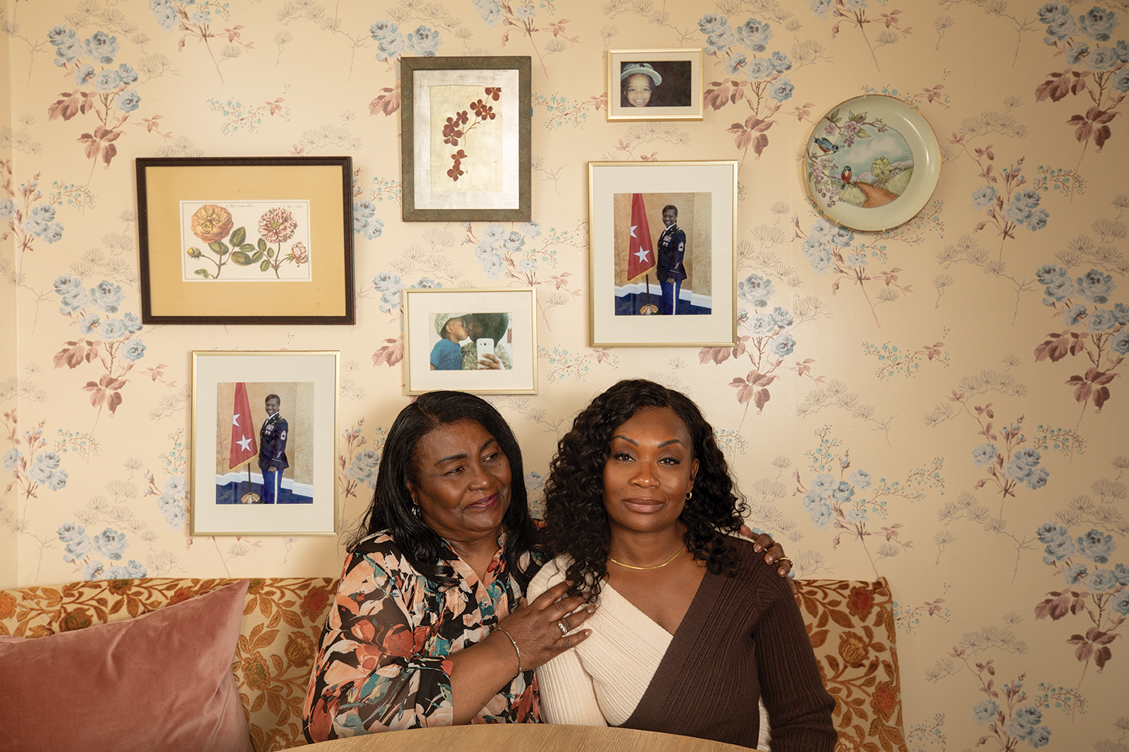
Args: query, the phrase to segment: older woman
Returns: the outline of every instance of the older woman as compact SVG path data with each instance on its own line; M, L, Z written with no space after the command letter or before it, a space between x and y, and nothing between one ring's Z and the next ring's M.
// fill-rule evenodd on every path
M649 381L620 381L591 402L561 442L546 483L547 537L559 556L544 567L529 586L530 598L567 584L571 596L599 600L595 615L585 623L587 638L574 650L551 659L537 670L545 721L578 725L611 725L668 732L757 747L759 727L758 698L763 698L771 720L772 752L831 751L837 742L831 714L835 703L822 684L818 667L797 606L788 586L762 566L750 543L725 534L737 532L745 506L739 498L712 429L693 402L681 394Z
M363 528L350 545L337 595L324 628L303 712L304 733L310 742L385 730L470 723L539 721L540 709L533 668L586 640L587 630L574 631L590 617L585 595L567 596L563 583L524 606L523 596L530 580L544 561L527 505L521 454L512 432L499 413L481 398L458 392L427 393L402 411L390 429L383 452L374 497ZM777 547L765 554L767 562L780 558L782 552ZM772 546L772 541L763 535L757 545Z

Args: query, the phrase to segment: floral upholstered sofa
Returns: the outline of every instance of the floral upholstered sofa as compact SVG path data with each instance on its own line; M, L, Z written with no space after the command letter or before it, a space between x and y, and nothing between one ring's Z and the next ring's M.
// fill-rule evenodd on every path
M838 751L905 752L892 598L885 578L876 582L836 580L796 580L797 596L826 686L836 699L835 720L839 733ZM267 752L302 745L301 710L318 639L337 585L333 578L250 578L240 631L231 668L256 751ZM59 586L37 586L0 591L0 635L42 637L125 620L199 596L239 581L230 579L151 578L131 580L85 581Z

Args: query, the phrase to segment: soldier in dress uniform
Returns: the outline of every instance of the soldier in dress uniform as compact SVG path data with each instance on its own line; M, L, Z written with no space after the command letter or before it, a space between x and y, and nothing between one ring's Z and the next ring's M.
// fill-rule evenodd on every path
M686 247L686 236L684 231L677 226L678 208L672 205L665 205L662 211L662 217L665 228L661 234L657 244L657 269L662 295L662 307L660 313L666 315L674 315L682 283L687 277L684 265L684 258Z
M260 429L258 462L263 475L263 491L261 503L272 504L277 503L284 471L289 465L285 451L288 434L288 423L279 413L281 399L275 394L269 394L265 400L265 408L268 416Z

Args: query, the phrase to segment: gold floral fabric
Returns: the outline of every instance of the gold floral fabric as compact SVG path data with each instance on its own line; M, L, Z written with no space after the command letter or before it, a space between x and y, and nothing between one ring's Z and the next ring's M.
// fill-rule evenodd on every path
M270 752L304 744L301 728L301 710L309 681L316 644L338 581L332 578L251 578L244 608L244 618L232 668L257 752ZM56 587L38 586L0 591L0 635L39 637L127 619L203 594L237 581L228 579L147 578L130 580L83 581Z
M902 708L893 616L893 600L885 577L875 582L836 580L796 580L797 598L825 685L836 701L834 716L839 736L836 752L908 752L902 732ZM301 729L301 710L308 684L314 653L338 581L332 578L251 578L239 641L232 667L257 752L270 752L304 744ZM233 583L236 579L151 578L145 579L78 582L56 587L39 586L0 591L0 634L33 638L131 618Z
M902 707L895 637L894 606L887 580L883 578L875 582L840 580L796 580L797 598L825 686L837 702L833 715L839 736L835 752L908 752L902 729Z

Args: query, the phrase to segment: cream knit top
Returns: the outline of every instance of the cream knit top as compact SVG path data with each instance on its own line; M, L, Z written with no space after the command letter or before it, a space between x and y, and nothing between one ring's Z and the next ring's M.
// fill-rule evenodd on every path
M658 668L672 639L672 635L605 583L601 590L600 603L594 614L582 627L593 629L593 635L575 648L560 655L537 669L543 719L549 723L579 725L621 725L632 715ZM557 557L542 568L527 588L527 600L531 601L546 590L563 581L568 563L567 557Z
M581 627L593 629L593 635L575 648L556 657L536 670L543 721L556 724L603 726L620 726L630 718L651 682L672 640L673 636L606 583L601 590L600 603L595 612ZM546 564L527 587L527 603L562 581L571 558L560 556ZM760 724L758 749L769 749L770 725L763 701L759 703Z

